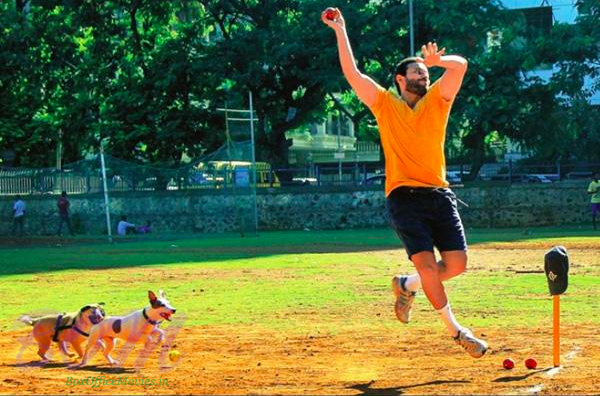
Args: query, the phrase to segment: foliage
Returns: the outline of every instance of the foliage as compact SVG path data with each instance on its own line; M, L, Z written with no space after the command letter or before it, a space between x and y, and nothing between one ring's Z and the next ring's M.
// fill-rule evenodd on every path
M350 0L267 0L259 1L185 0L175 1L139 0L97 2L90 0L18 0L0 3L0 151L13 150L16 154L15 165L53 166L60 144L64 163L78 160L104 142L112 156L169 166L220 146L225 139L223 114L215 110L225 104L248 108L248 91L252 91L259 120L257 127L257 158L277 166L287 164L286 132L323 119L333 109L347 114L355 123L359 139L379 140L371 112L358 101L341 74L334 34L318 18L327 5L341 8L347 22L349 36L359 68L385 87L392 86L391 73L394 64L409 54L407 2ZM506 13L498 0L419 0L415 2L415 45L437 40L450 53L463 54L469 61L469 70L455 104L448 131L447 145L459 147L458 156L470 160L474 172L491 152L489 142L510 138L541 159L574 158L599 161L600 113L589 105L589 97L600 88L599 24L600 4L594 0L579 0L577 24L556 24L548 35L530 30L517 12ZM544 80L530 71L554 65L552 77ZM496 34L493 45L487 42L488 33ZM586 79L592 82L591 90L582 89ZM443 71L433 70L434 79Z

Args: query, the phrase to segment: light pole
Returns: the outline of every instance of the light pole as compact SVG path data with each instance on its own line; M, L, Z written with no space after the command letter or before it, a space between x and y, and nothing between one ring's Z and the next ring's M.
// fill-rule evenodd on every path
M112 237L111 226L110 213L108 192L107 183L106 173L106 169L104 155L104 141L106 138L100 140L100 150L101 170L102 174L104 195L105 211L106 223L107 225L108 240L112 245Z
M249 91L249 102L250 128L251 136L252 156L253 178L254 182L253 187L254 212L255 234L257 233L258 229L257 199L256 193L257 183L256 161L255 148L254 125L255 117L254 119L253 100L252 91Z
M409 0L408 2L409 8L409 28L410 48L410 52L411 56L415 56L414 43L414 33L413 12L413 0Z
M337 142L338 150L337 154L338 162L338 184L342 184L342 158L343 160L345 154L343 152L341 146L340 136L341 132L341 111L340 113L337 121Z

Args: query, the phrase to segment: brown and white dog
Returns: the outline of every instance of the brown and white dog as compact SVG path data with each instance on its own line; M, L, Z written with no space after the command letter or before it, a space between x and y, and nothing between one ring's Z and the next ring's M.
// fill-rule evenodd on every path
M90 329L95 325L103 321L106 313L102 307L103 303L99 304L88 304L81 308L78 312L49 315L38 317L32 317L28 315L22 315L18 320L24 323L33 326L32 334L38 344L38 354L44 362L52 360L46 354L50 347L52 342L58 342L60 351L66 356L71 357L75 355L68 352L66 343L70 343L78 354L80 359L83 355L83 351L81 345L89 336Z
M135 311L127 316L114 316L106 318L103 322L96 326L94 326L90 332L90 337L82 360L79 366L85 366L93 355L95 347L98 341L104 343L104 349L103 353L108 362L112 365L119 365L119 362L111 357L110 354L115 347L116 339L124 340L130 346L139 342L143 341L147 348L156 337L156 343L162 342L165 332L158 327L163 320L171 320L170 316L177 312L175 308L171 306L163 291L159 289L159 297L152 291L148 291L148 296L150 305L140 310Z

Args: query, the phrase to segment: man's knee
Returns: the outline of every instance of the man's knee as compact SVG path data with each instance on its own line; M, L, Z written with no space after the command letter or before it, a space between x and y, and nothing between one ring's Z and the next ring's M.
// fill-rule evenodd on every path
M446 268L446 271L453 276L461 274L465 272L467 268L468 256L466 251L451 251L447 252L442 252L442 258L443 264Z
M457 274L461 274L465 272L467 268L467 259L465 256L465 259L457 262L455 267L455 271Z
M438 273L438 269L434 254L431 252L420 252L411 256L411 260L414 264L418 272L423 275L430 274Z

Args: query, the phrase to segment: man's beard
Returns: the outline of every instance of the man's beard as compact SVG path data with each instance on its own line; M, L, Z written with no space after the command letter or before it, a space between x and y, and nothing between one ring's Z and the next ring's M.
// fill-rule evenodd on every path
M407 91L420 96L423 96L427 93L428 89L427 85L423 85L421 84L421 80L413 79L407 79L406 84L406 91Z

